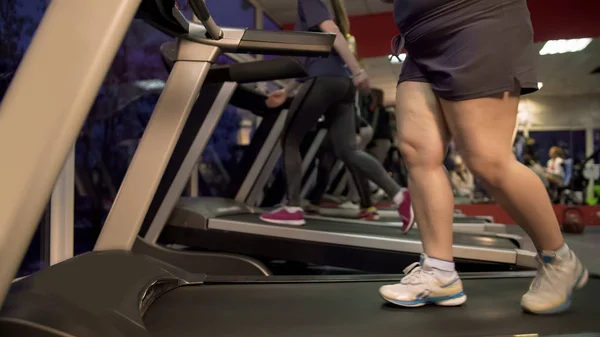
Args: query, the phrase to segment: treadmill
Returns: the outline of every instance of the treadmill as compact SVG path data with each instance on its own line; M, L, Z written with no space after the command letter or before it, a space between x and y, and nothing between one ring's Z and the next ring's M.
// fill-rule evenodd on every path
M145 18L156 26L178 27L170 12L172 2L159 0L121 1L90 0L75 2L55 1L51 3L0 109L0 152L6 161L15 164L4 168L0 178L0 199L6 201L0 214L0 299L4 302L0 313L0 336L41 337L85 336L90 337L181 337L205 335L216 337L243 334L247 336L306 336L325 335L364 336L369 333L379 336L417 335L424 336L477 336L542 335L599 336L600 327L596 320L600 312L596 299L600 293L600 280L591 274L588 286L577 293L569 313L548 317L522 314L517 301L531 280L531 272L462 274L470 302L459 308L397 309L385 304L377 295L377 287L400 277L381 275L323 277L219 276L188 272L158 260L130 251L150 201L135 199L135 190L155 190L181 128L177 127L191 109L189 101L179 102L198 93L207 64L186 61L178 62L173 71L103 229L95 251L77 256L13 283L13 278L30 241L54 182L75 140L102 80L136 10L152 10ZM254 46L239 51L258 51L258 46L267 41L297 43L304 37L312 41L304 48L326 44L330 49L334 39L328 36L277 32L261 35L238 29L221 29L216 26L202 0L192 0L190 4L204 25L187 22L169 33L180 38L180 48L200 45L210 50L208 61L214 61L220 50L234 50L252 37ZM197 80L195 88L177 84L174 75ZM160 143L149 141L159 125L167 132ZM22 185L34 176L36 180L35 194ZM151 152L153 146L157 146L156 161L146 161L145 153ZM62 77L64 86L46 86L46 77L49 82ZM56 48L57 41L66 42L71 48ZM185 114L174 108L177 103L184 105ZM49 58L57 61L52 68L46 67ZM171 111L161 108L166 102L174 106ZM77 37L70 37L73 28L79 28ZM47 76L39 77L40 69L47 69ZM72 102L71 109L64 109L64 102ZM30 100L39 95L48 101ZM23 132L32 127L41 133Z
M254 141L246 150L235 173L231 178L228 188L225 193L233 193L245 183L242 177L247 175L250 168L247 162L256 156L259 150L256 145L269 137L270 130L281 128L286 118L287 109L291 102L290 98L281 108L271 109L265 106L266 95L245 84L256 82L279 80L307 76L303 67L294 57L280 57L274 59L212 66L207 74L199 95L193 106L182 134L187 135L186 128L206 120L218 121L229 103L246 110L254 110L254 114L261 117L260 124L253 136ZM134 252L154 257L190 272L202 272L220 275L271 275L269 268L260 261L243 255L233 254L198 252L186 249L175 243L171 245L160 245L138 237L133 247ZM171 71L178 59L178 46L176 42L166 42L161 45L160 50L167 70ZM156 210L155 198L150 206L148 219L152 217ZM157 195L165 192L166 185L162 184L158 187ZM163 175L170 176L174 173L168 168ZM200 132L210 134L212 129L204 128Z
M236 175L241 178L233 188L229 188L224 198L207 197L193 198L180 198L181 194L219 119L220 114L227 103L243 104L245 100L235 99L228 100L236 83L229 82L222 85L221 89L211 91L201 90L195 106L201 106L186 121L145 216L135 248L149 255L158 256L151 252L156 247L182 245L189 250L226 252L231 254L249 256L265 265L277 259L323 266L347 268L367 272L384 273L399 272L399 265L415 261L422 250L419 234L416 230L404 235L399 229L387 226L375 226L348 219L324 219L307 217L307 224L300 227L270 224L259 220L261 210L249 205L264 186L265 177L270 175L281 153L279 138L286 124L303 103L304 96L311 90L313 82L309 80L289 104L289 109L276 115L267 114L263 124L251 142L251 149L245 156ZM461 270L508 270L528 268L534 265L534 254L520 249L519 236L509 234L481 232L456 232L454 252ZM177 258L166 260L181 267ZM184 269L189 270L192 266L186 265Z
M178 251L166 251L162 247L175 245L185 247L188 254L192 251L215 251L252 257L262 270L268 270L264 265L276 260L282 260L322 266L338 267L374 273L399 272L399 266L416 260L422 249L419 233L415 230L405 235L392 226L374 226L370 223L349 219L307 217L307 225L299 227L269 224L259 220L261 209L250 206L260 200L260 193L280 157L281 151L279 139L286 124L302 105L304 96L313 88L310 79L288 105L288 109L277 114L266 113L235 175L238 179L228 188L224 197L180 198L181 194L216 125L226 104L231 103L256 112L251 106L264 105L264 98L250 99L248 92L244 95L245 99L235 99L239 90L237 83L230 82L206 86L201 90L193 111L183 128L144 218L134 250L154 256L190 271L208 268L190 260L186 255L182 260ZM534 254L520 249L519 235L471 231L455 233L455 254L461 270L508 270L528 268L534 265ZM275 67L263 60L263 69L276 69L268 76L284 76L286 65ZM235 68L256 69L260 67L241 64ZM237 70L241 75L247 71ZM245 78L253 77L246 73Z

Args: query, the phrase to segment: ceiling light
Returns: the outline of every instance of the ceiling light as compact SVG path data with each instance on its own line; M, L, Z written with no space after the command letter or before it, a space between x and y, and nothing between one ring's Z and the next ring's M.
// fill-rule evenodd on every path
M164 88L165 84L165 82L161 80L155 79L152 79L148 80L140 80L135 82L135 86L142 89L147 90L160 90Z
M388 58L391 64L399 64L405 60L407 55L406 53L402 53L397 56L397 57L394 55L389 55Z
M559 54L571 52L576 52L580 51L584 49L591 43L592 39L590 38L582 38L580 39L571 39L567 40L563 39L559 40L551 40L546 42L544 46L539 53L541 55L555 54Z
M538 82L537 85L538 89L541 89L543 87L543 83L542 82Z

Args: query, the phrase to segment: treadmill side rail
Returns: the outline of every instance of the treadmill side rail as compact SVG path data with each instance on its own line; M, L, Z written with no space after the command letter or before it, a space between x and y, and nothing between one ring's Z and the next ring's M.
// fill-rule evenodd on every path
M536 259L537 254L534 252L520 249L516 249L517 256L516 261L516 265L524 267L532 268L537 269L538 265Z
M209 220L209 229L214 230L280 238L349 246L353 246L370 249L419 254L423 252L421 240L406 239L400 235L395 237L389 236L370 235L344 232L343 227L336 231L313 229L308 225L302 227L282 226L263 223L256 216L256 219L240 221L236 219L220 218L213 218ZM517 249L503 249L471 245L453 244L453 256L456 258L499 263L517 264ZM494 239L484 237L480 240L487 241Z
M173 246L164 247L160 245L149 243L138 236L134 245L133 250L135 253L155 258L192 273L198 273L214 275L223 275L246 276L251 275L270 276L271 272L263 263L255 259L241 255L224 253L210 252L201 252L182 249L177 249Z
M7 334L13 336L48 336L47 331L60 331L62 337L66 333L73 336L110 337L150 337L142 318L146 309L150 307L156 299L166 292L190 282L202 284L205 278L202 274L191 274L155 259L125 251L103 251L86 253L46 269L14 283L0 314L0 330L4 335L8 332L27 332L27 334Z
M199 197L197 198L181 198L178 204L173 211L168 221L169 224L175 224L179 227L188 227L197 229L208 230L209 219L224 217L230 215L259 213L258 209L249 206L241 202L229 199L214 197Z

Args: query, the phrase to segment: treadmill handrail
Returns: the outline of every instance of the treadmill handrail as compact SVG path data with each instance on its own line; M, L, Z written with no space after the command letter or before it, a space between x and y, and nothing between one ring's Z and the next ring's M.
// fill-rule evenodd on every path
M188 20L180 10L174 7L172 13L176 20L189 34L179 37L192 41L207 45L215 46L220 48L222 52L243 53L271 54L297 56L327 56L331 53L336 36L330 33L307 32L291 31L277 31L255 30L243 28L224 27L220 28L221 36L219 39L213 39L210 34L205 25Z
M226 82L249 83L302 77L307 75L304 67L296 59L289 57L275 58L277 59L247 62L216 66L211 67L209 74L207 75L206 82L214 83L215 82Z
M308 76L304 67L297 59L290 57L279 57L274 59L253 61L249 62L241 62L232 64L212 66L204 82L211 83L226 82L249 83L303 77ZM177 60L177 43L174 41L169 41L160 45L160 52L169 73Z
M208 9L204 0L191 0L189 4L196 17L202 22L207 31L208 36L215 40L220 40L223 36L223 31L215 22L211 16L209 9Z

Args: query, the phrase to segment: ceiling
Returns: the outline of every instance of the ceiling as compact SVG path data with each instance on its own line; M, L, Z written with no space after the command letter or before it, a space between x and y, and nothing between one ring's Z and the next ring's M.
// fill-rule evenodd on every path
M533 95L563 96L596 93L600 94L600 74L591 75L590 73L600 65L600 39L594 39L587 48L580 52L551 55L537 56L538 80L543 83L542 89ZM392 65L386 56L363 59L363 64L369 74L372 86L384 90L387 104L393 105L396 83L401 70L401 65ZM536 43L537 52L543 47L544 43Z

